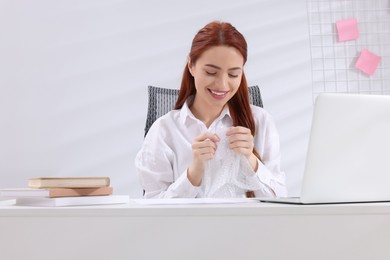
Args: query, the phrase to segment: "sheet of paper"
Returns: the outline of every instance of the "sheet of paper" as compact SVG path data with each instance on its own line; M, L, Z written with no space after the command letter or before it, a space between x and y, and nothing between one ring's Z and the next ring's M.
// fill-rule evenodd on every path
M338 40L342 42L342 41L346 41L355 40L359 38L359 34L358 23L356 19L353 18L351 19L342 20L337 22L336 23L337 32L338 36Z
M8 199L2 200L4 199L0 198L0 207L3 206L14 206L15 202L16 204L16 199Z
M372 76L375 72L381 60L381 57L376 55L372 53L366 49L363 49L355 65L356 68L369 75Z
M183 205L206 204L230 204L255 203L259 203L259 200L248 198L231 198L233 199L225 198L227 199L221 198L197 198L191 199L178 198L174 199L132 199L131 201L141 205Z

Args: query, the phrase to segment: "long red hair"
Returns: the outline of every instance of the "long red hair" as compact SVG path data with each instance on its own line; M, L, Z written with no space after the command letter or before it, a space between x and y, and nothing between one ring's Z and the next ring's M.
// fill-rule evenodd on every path
M211 47L223 45L226 46L233 47L241 53L244 59L244 65L247 60L247 43L244 37L236 28L229 23L223 22L211 22L201 29L194 37L189 55L192 64L195 64L202 53ZM242 126L250 129L253 137L255 133L255 125L250 105L247 81L244 72L243 73L240 85L236 93L228 102L230 112L234 126ZM177 101L175 105L175 109L180 109L189 97L196 94L195 82L193 77L190 73L188 66L186 66L184 70L180 89ZM253 149L254 154L260 159L260 156L257 151ZM247 194L247 196L251 196L254 194Z

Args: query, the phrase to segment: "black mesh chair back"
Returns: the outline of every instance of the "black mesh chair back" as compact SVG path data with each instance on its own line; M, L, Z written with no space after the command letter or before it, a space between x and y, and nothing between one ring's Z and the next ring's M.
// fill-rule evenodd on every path
M145 128L145 137L148 132L151 126L155 121L155 120L164 115L173 109L175 105L179 93L179 89L170 89L152 86L148 86L148 107L146 123ZM250 103L259 107L263 107L261 95L259 87L256 85L248 87L249 93Z

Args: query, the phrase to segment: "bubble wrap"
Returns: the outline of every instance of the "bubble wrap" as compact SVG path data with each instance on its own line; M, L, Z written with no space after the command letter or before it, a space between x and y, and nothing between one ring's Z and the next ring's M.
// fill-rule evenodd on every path
M208 161L206 167L202 183L202 187L205 197L227 198L230 197L244 197L247 190L257 190L262 188L257 176L253 170L247 158L243 155L235 152L229 148L229 140L226 133L229 128L225 127L218 127L218 125L211 130L211 131L219 136L220 140L217 144L217 147L215 155L213 159Z

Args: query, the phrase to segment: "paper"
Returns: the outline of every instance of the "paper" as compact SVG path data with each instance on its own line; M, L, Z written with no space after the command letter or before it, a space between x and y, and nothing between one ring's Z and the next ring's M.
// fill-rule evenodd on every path
M16 199L10 199L4 200L0 199L0 207L7 206L14 206L15 202L16 204Z
M375 72L381 60L381 57L378 56L365 49L363 49L355 65L356 68L369 75L370 76L372 76Z
M259 201L255 199L247 198L228 198L224 199L218 198L197 198L191 199L179 198L176 198L172 199L134 199L130 200L138 204L145 205L183 205L206 204L225 204L254 203L258 203Z
M359 38L359 33L357 20L353 18L351 19L343 20L336 22L337 33L338 35L338 39L340 42L345 41L355 40Z
M94 205L117 204L128 204L130 200L128 195L110 195L108 196L87 196L65 197L56 198L42 197L20 197L16 198L16 206L22 206L54 207L71 206L83 206Z

